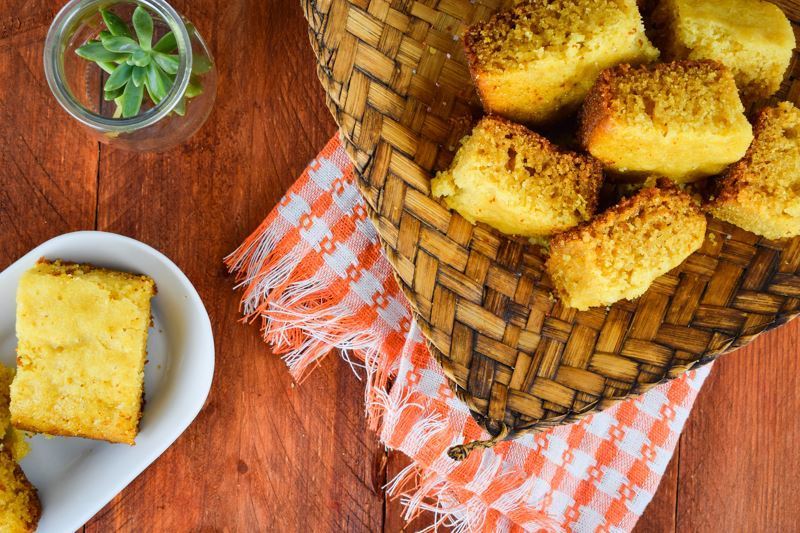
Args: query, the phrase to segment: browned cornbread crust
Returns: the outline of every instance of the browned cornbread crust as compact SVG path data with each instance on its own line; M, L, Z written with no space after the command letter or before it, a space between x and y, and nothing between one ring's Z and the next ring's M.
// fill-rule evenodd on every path
M711 215L736 225L750 232L772 239L787 238L800 235L800 110L789 102L783 102L776 106L763 109L758 116L755 127L755 138L745 157L729 168L726 174L717 181L714 194L705 207Z
M20 433L11 426L9 407L9 388L15 372L4 365L0 365L0 440L0 489L0 533L27 533L35 530L41 513L41 508L36 489L31 485L17 463L27 452L27 444Z
M720 63L713 61L680 61L647 66L620 65L606 70L601 74L587 96L581 111L579 137L584 147L617 177L637 181L654 174L665 176L679 183L691 182L720 172L743 156L752 138L752 129L745 116L732 73Z
M10 450L6 449L0 449L0 500L3 504L3 508L0 514L0 530L4 533L32 533L36 530L38 522L41 516L41 505L36 488L30 483L22 470L15 461Z
M647 188L606 211L589 222L558 235L551 240L549 257L546 266L557 294L568 306L583 310L641 296L655 279L678 265L703 244L706 227L706 220L697 203L668 180L660 179L657 187Z
M463 39L471 75L486 110L523 123L536 124L553 122L577 110L596 77L604 68L621 63L648 63L658 58L658 51L647 39L635 0L528 0L517 3L513 8L496 13L487 20L478 22L467 29Z
M719 61L728 67L733 73L744 100L749 104L774 95L779 89L791 60L795 39L791 24L781 9L772 2L757 0L661 0L651 16L652 34L662 52L664 60L691 59L711 59Z
M590 156L561 150L547 139L523 126L494 115L488 115L482 119L464 139L449 169L439 172L431 184L432 196L444 198L448 207L457 211L470 222L483 222L507 234L535 238L546 238L591 218L596 210L603 177L601 165Z

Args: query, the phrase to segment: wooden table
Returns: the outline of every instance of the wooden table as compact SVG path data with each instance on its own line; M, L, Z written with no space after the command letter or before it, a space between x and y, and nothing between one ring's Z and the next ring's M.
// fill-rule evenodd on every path
M196 285L210 313L216 341L217 365L215 380L208 402L196 421L168 451L84 527L88 531L264 531L399 531L402 527L399 504L386 498L381 488L405 463L401 457L386 453L364 425L362 385L339 359L331 356L302 386L294 386L283 364L259 338L258 328L238 323L238 298L220 260L252 231L335 130L316 79L303 16L296 0L174 0L175 7L195 22L209 42L220 67L221 85L214 114L201 132L187 144L162 155L121 152L94 143L58 108L45 83L41 56L46 29L61 3L50 0L5 0L0 3L0 269L5 267L36 245L63 232L94 228L127 235L148 243L171 257ZM791 531L800 528L800 363L800 321L719 362L701 395L659 491L639 525L639 531ZM424 516L413 527L428 523Z

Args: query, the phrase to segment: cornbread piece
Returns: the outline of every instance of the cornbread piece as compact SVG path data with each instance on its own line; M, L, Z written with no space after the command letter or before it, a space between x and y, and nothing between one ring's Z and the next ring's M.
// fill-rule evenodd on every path
M0 530L4 533L26 533L35 531L41 512L41 508L36 489L31 485L8 449L1 449L0 454Z
M10 400L9 393L9 389L14 376L14 371L0 363L0 436L4 435L6 431L10 426L10 419L9 406Z
M3 533L14 532L31 532L35 530L40 514L40 505L36 489L30 484L22 471L16 463L27 452L27 448L20 434L11 427L9 410L9 388L14 374L12 370L0 364L0 436L2 440L0 447L0 529Z
M467 58L472 75L486 110L520 122L531 123L550 122L577 110L595 80L603 69L623 62L630 63L650 62L658 58L659 52L647 39L635 0L529 0L468 28L464 36Z
M592 89L584 105L580 137L585 147L611 171L634 181L653 174L669 177L679 183L688 182L719 173L732 163L743 157L753 137L751 126L746 118L732 74L720 64L712 61L686 61L643 67L623 65L605 71Z
M150 299L155 293L155 285L151 278L80 265L41 261L22 276L17 293L17 374L11 386L11 421L17 428L54 435L75 436L132 444L137 433L143 395L143 377L150 312Z
M488 224L505 233L529 237L546 237L574 226L592 216L595 212L602 175L601 165L589 157L560 151L546 139L522 126L494 116L488 116L480 121L462 143L449 170L440 173L431 183L434 197L444 196L447 205L472 223L479 221Z
M0 364L0 439L2 439L0 446L10 451L14 460L19 461L29 452L28 445L25 441L21 433L12 427L9 409L10 405L10 388L14 375L14 371Z
M792 103L784 102L775 107L764 109L760 115L755 128L755 139L744 159L732 166L724 177L719 180L715 197L707 206L709 212L716 217L734 224L754 233L773 239L785 238L800 235L800 111Z
M653 15L665 56L670 59L712 59L721 62L733 72L738 86L745 100L750 102L769 97L777 92L790 62L795 44L795 38L790 22L778 6L763 0L720 0L708 1L686 0L662 0Z
M566 305L581 310L596 306L609 305L619 300L636 298L643 294L655 279L677 266L703 244L706 227L706 219L695 202L667 180L661 179L658 187L647 188L600 215L588 223L552 238L547 268L557 293Z

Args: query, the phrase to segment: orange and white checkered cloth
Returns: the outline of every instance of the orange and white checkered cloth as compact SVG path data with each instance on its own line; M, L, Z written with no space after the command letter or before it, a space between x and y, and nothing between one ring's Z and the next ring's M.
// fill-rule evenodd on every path
M387 486L390 494L401 495L409 519L423 509L436 513L436 524L460 531L630 531L650 501L667 466L694 400L710 369L706 367L575 423L504 442L492 449L473 452L463 463L447 457L447 448L463 442L490 437L472 419L465 405L453 395L440 367L428 351L380 247L376 233L354 181L354 170L337 137L333 139L310 165L257 230L226 261L244 289L242 310L247 320L261 319L264 337L285 360L297 380L335 348L349 361L365 370L367 413L385 446L406 453L414 463Z

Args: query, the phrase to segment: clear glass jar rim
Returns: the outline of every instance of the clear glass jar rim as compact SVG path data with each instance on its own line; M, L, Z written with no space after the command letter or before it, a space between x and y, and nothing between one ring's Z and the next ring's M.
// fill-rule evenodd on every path
M189 32L181 17L175 9L164 0L71 0L59 11L49 29L44 48L44 63L46 78L52 92L62 107L73 117L90 128L104 132L129 132L147 127L168 116L180 102L190 82L193 58ZM83 106L73 95L65 80L63 59L66 43L85 16L102 8L112 6L116 4L138 4L150 9L168 25L175 36L179 55L179 64L176 76L176 81L167 95L158 105L135 117L124 119L114 119L97 114Z

